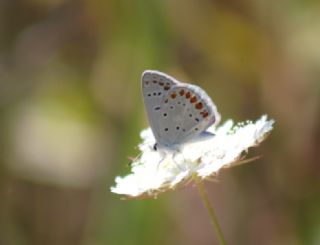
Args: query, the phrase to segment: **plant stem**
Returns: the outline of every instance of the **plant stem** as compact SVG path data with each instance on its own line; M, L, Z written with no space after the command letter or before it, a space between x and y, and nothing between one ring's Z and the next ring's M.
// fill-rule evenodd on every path
M221 229L215 214L214 210L209 201L208 195L204 185L202 181L199 177L195 176L195 181L202 200L209 213L210 218L216 235L220 245L226 245L226 243Z

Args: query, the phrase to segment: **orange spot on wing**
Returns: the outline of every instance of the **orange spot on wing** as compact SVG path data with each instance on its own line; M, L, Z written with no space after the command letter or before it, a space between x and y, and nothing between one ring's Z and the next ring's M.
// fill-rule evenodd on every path
M205 118L210 114L206 111L202 111L200 114L204 117L202 118Z
M175 99L177 95L176 93L173 93L169 96L173 99Z
M203 108L203 104L200 102L199 102L195 105L196 109L198 109L199 110Z
M191 103L195 103L197 100L196 96L193 96L190 100Z
M179 92L180 95L183 96L185 92L182 88Z
M191 93L189 92L187 92L185 96L186 96L187 99L191 97Z

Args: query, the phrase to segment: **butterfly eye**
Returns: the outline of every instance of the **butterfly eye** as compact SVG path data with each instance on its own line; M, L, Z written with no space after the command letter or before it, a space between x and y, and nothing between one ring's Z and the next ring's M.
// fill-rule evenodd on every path
M153 147L154 150L157 151L157 143L155 143Z

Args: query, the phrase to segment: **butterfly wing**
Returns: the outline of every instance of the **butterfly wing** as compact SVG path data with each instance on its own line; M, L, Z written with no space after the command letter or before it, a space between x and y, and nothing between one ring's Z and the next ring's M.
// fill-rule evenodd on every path
M220 116L217 111L216 107L208 95L199 87L194 85L186 84L182 84L176 87L174 92L178 95L177 100L173 102L178 106L180 105L185 106L181 115L181 128L174 141L175 144L180 144L198 136L198 135L202 133L209 127L214 124L218 124L220 120ZM172 98L169 94L169 98L173 99Z
M193 85L182 83L163 73L156 71L145 71L142 76L142 88L145 105L151 129L158 143L167 146L181 144L197 136L213 124L218 122L220 118L215 106L208 95L199 87Z
M165 110L166 105L165 101L169 93L177 83L173 78L161 72L150 70L146 70L142 75L142 90L144 101L146 111L149 123L155 137L158 143L162 144L166 144L169 140L165 130L165 125L169 123L171 116L166 113Z

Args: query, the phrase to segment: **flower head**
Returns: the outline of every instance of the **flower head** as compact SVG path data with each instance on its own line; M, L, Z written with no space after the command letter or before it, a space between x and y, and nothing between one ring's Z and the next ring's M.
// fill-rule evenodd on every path
M242 153L247 151L251 147L258 146L266 137L271 130L274 120L268 120L266 114L255 122L249 121L235 125L230 119L218 128L210 127L207 131L212 134L201 137L195 141L188 142L177 149L173 149L160 147L154 147L156 141L150 128L146 129L141 132L141 137L143 141L139 146L141 154L138 158L134 160L131 166L131 173L123 177L115 177L116 185L110 188L112 192L123 195L129 198L154 197L158 194L188 184L192 178L196 176L202 179L206 179L217 174L223 168L231 167L242 161Z

